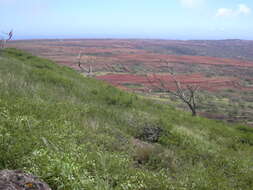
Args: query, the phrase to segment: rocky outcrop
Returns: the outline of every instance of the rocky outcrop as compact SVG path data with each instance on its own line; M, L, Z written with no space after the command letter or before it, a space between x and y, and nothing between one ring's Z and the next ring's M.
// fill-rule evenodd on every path
M145 127L142 132L138 137L138 139L151 143L155 143L158 142L158 141L162 134L163 130L161 128L157 127Z
M27 174L21 171L15 170L4 170L0 171L0 190L51 190L49 186L47 184L40 180L36 177L30 174Z

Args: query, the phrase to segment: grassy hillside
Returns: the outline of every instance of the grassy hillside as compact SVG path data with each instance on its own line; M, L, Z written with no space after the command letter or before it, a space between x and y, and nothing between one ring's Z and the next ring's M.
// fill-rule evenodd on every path
M231 125L198 117L192 118L190 114L178 111L167 105L162 105L150 100L146 100L135 95L126 93L104 83L90 78L85 78L76 72L66 67L59 66L48 60L32 56L26 53L13 49L7 49L0 56L0 169L21 169L39 176L44 180L55 190L107 190L111 189L120 190L161 190L172 189L187 190L191 189L248 190L253 189L253 129L238 125Z

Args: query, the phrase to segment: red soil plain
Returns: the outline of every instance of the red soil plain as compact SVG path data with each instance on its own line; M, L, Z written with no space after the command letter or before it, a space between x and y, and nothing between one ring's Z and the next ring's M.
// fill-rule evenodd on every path
M189 74L180 74L176 75L176 79L184 85L195 84L199 86L203 89L213 91L228 88L234 88L244 90L252 90L252 87L243 87L240 83L240 78L236 76L242 76L242 73L246 73L248 79L253 70L253 61L242 59L232 59L206 56L190 55L180 55L160 53L149 50L148 47L159 46L163 46L167 44L171 46L185 47L192 46L199 48L209 46L205 43L197 44L185 41L139 40L28 40L26 41L13 41L9 46L26 50L36 55L48 58L54 60L59 64L68 66L78 70L77 61L77 55L81 52L86 55L96 57L96 62L93 67L94 72L103 73L96 77L118 87L129 90L140 91L147 91L155 86L160 86L159 81L163 81L167 88L171 89L175 89L175 84L171 76L166 71L166 67L177 68L181 71L186 71L193 66L200 68L206 72L198 71ZM214 76L208 75L210 71L219 71L223 70L224 75ZM126 84L135 84L140 86L135 88L127 88ZM137 72L133 69L137 66L141 68L141 72ZM158 74L151 74L153 73L160 73ZM232 75L236 73L239 75ZM252 78L248 80L253 80Z
M148 92L152 89L163 89L176 90L177 88L174 80L180 82L182 89L188 85L197 85L201 90L205 90L212 91L221 90L225 88L234 88L238 89L247 90L241 86L239 80L235 78L222 77L216 78L208 78L200 74L177 75L175 77L168 74L161 75L155 74L142 75L126 74L107 74L109 75L97 76L98 79L103 80L113 85L123 89L128 89L124 85L131 84L142 87L135 88L131 88L132 91L137 91Z

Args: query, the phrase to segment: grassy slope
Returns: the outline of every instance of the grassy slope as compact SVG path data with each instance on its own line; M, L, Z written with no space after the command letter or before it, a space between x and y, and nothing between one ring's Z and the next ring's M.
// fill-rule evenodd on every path
M99 81L89 78L85 78L76 72L68 68L59 66L48 60L32 56L19 50L7 49L0 57L0 169L21 169L39 176L47 182L54 189L78 190L76 189L101 190L115 189L130 190L201 189L238 189L249 190L253 188L253 129L242 126L226 124L198 117L193 119L190 114L178 111L171 107L162 105L121 91ZM153 128L158 127L163 129L163 133L158 142L153 144L135 140L135 138L141 135L144 128Z

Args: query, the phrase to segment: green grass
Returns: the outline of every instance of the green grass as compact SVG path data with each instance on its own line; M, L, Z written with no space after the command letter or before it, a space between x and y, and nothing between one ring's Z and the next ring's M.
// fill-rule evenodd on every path
M161 190L172 189L187 190L191 189L248 190L253 189L253 129L245 126L228 124L199 117L194 118L188 113L178 111L172 107L141 98L136 95L121 91L100 81L90 78L85 78L70 68L58 66L51 61L33 56L15 49L6 49L0 56L0 169L20 169L38 176L45 180L54 190L107 190L111 189L120 190ZM151 129L158 128L163 131L157 143L146 142L141 137L147 128Z
M143 85L138 83L123 83L122 85L126 87L131 89L132 88L139 88L143 87Z

